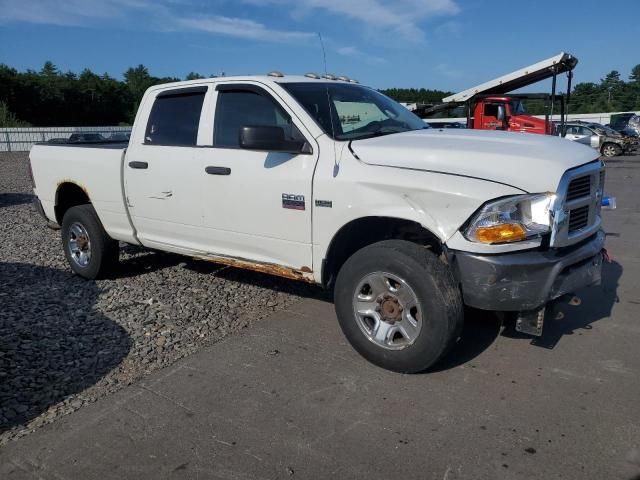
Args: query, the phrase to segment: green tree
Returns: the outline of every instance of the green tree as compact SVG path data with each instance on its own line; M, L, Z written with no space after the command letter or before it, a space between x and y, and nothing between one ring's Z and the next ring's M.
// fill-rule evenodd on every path
M634 66L631 70L631 75L630 73L629 79L631 83L640 85L640 64Z
M0 128L25 127L30 125L26 122L18 120L14 114L10 111L8 107L4 102L0 101Z
M640 63L631 69L631 73L629 77L628 87L628 91L631 97L630 101L632 105L631 109L636 110L640 110Z
M194 80L201 79L205 78L205 77L195 72L191 72L186 75L185 80Z

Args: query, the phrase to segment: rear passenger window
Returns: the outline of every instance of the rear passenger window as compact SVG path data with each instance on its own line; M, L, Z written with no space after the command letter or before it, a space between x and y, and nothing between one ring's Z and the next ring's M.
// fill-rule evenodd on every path
M145 135L145 144L152 145L185 146L196 146L199 123L206 87L196 87L163 92L157 96L151 111Z
M304 137L293 123L288 114L273 100L268 96L249 91L219 91L215 116L214 135L214 145L218 147L239 148L239 139L241 128L245 126L275 126L283 128L286 140L305 141Z

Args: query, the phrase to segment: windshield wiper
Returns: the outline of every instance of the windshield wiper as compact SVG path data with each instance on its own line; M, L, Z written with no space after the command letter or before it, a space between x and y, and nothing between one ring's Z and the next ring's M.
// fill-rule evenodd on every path
M356 137L350 139L353 140L360 140L378 137L388 135L394 133L400 133L399 131L395 131L387 132L379 130L380 131L372 132Z
M369 132L356 137L344 137L339 139L344 140L360 140L388 135L390 134L401 133L417 130L409 128L397 129L390 127L384 127L375 131ZM427 129L431 127L428 126L422 127Z

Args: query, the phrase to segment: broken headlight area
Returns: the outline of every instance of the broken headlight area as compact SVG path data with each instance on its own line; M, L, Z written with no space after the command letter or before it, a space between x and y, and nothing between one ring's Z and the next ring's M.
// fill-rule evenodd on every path
M515 242L539 237L551 231L553 209L556 197L555 193L543 193L539 194L529 194L503 198L486 203L470 220L463 230L464 237L471 241L487 244L495 244Z

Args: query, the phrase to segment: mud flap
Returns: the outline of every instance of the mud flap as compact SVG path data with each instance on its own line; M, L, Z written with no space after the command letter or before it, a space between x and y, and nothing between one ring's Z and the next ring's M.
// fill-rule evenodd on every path
M515 327L515 330L519 332L531 335L538 336L538 337L542 335L544 321L545 311L546 308L544 306L536 310L521 312L518 314Z

